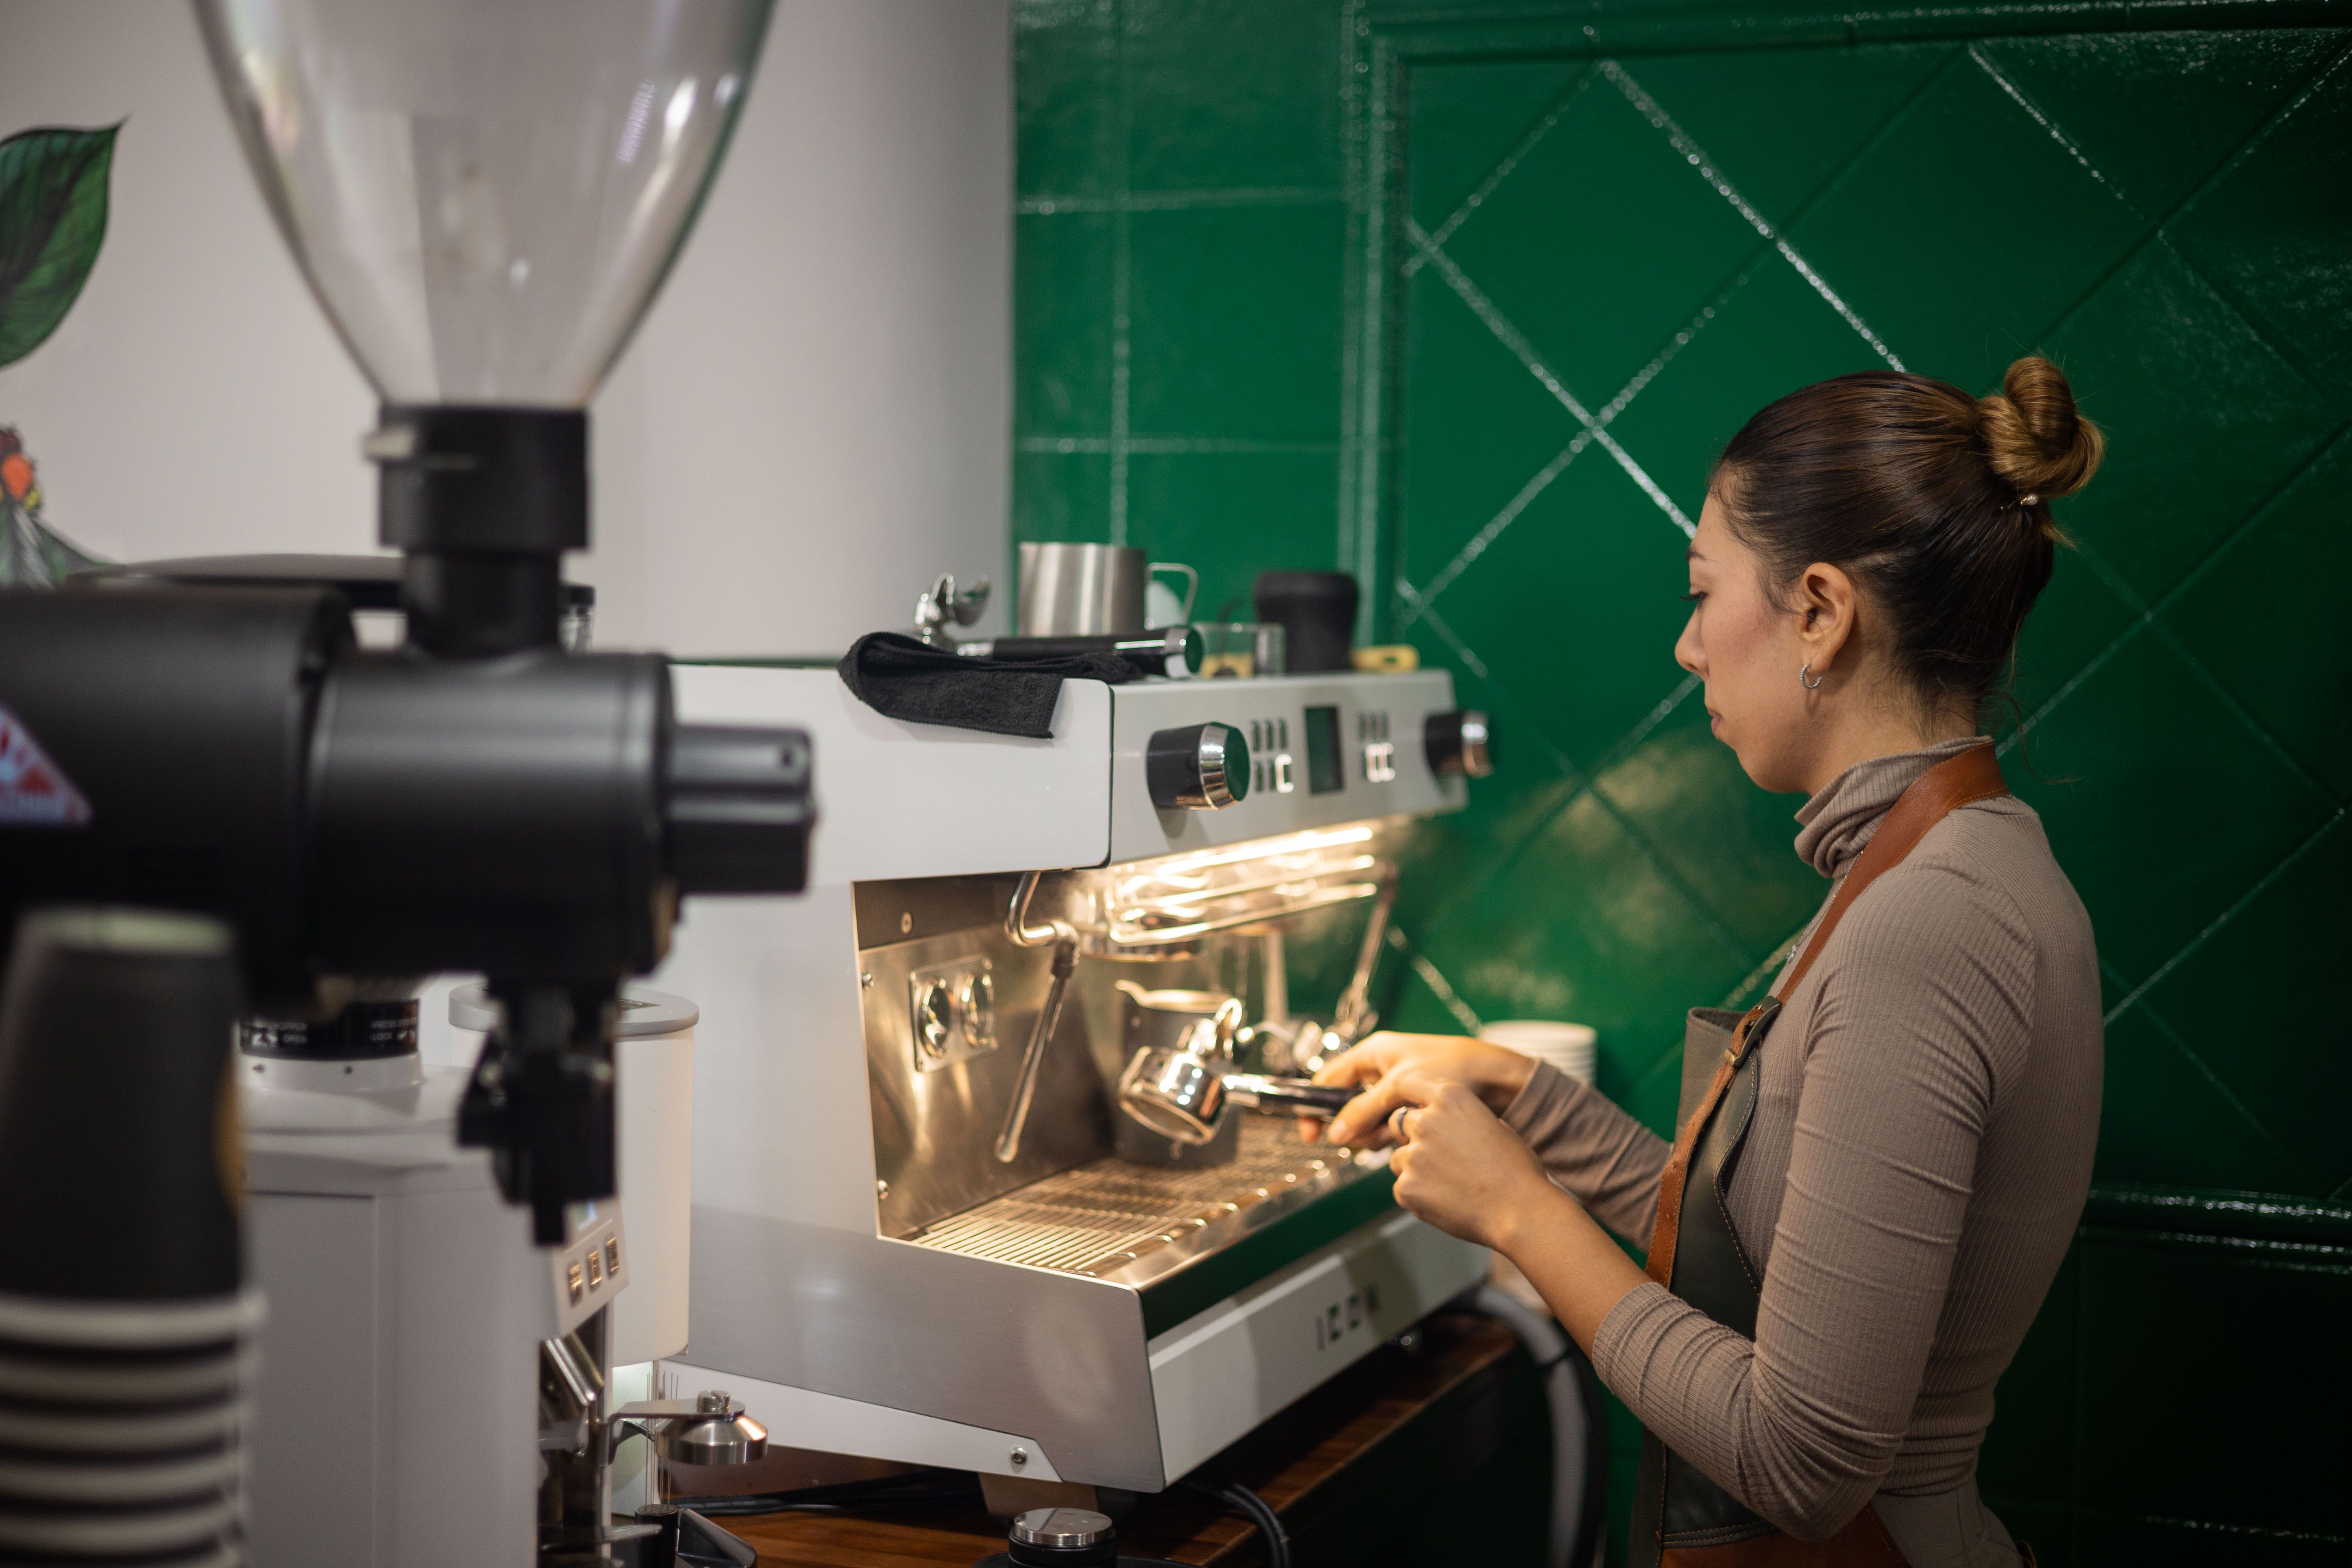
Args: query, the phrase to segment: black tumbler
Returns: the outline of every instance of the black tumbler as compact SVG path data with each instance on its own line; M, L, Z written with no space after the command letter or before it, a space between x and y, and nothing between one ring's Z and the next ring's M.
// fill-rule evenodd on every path
M1280 624L1286 630L1287 673L1296 674L1351 670L1351 639L1360 600L1359 587L1351 574L1338 572L1270 571L1259 574L1254 584L1254 598L1258 620Z

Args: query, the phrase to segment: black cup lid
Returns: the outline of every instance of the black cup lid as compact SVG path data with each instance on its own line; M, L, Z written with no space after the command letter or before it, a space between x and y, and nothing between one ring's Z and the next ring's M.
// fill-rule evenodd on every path
M1253 583L1253 598L1261 603L1276 598L1343 600L1353 605L1360 591L1354 574L1343 572L1296 570L1269 570L1259 573Z

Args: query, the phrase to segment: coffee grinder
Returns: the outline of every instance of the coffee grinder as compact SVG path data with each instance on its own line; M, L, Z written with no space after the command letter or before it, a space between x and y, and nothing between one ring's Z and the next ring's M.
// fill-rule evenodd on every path
M740 110L769 16L770 0L198 0L205 43L262 192L313 291L383 403L362 453L379 467L381 539L404 552L401 647L362 650L338 588L184 563L48 592L0 594L0 921L44 910L141 908L216 917L254 1009L321 1023L402 979L450 970L484 973L500 1020L453 1110L458 1143L482 1150L541 1247L579 1247L587 1208L614 1194L612 1020L619 983L660 963L688 895L797 891L813 820L806 734L779 726L679 724L661 656L562 650L561 557L587 544L587 403L673 264ZM538 1365L540 1419L522 1415L541 1562L610 1560L604 1466L618 1415L603 1398L604 1312L572 1320L557 1283ZM82 1510L82 1533L27 1549L239 1561L235 1466L204 1482L226 1500L167 1541L77 1495L24 1497L49 1520ZM74 1048L58 965L8 972L22 1056ZM452 1538L398 1551L401 1562L515 1561L504 1543ZM0 1283L48 1314L91 1305L28 1267ZM226 1036L207 1026L153 1046L227 1054ZM213 1314L231 1337L251 1331L252 1313L226 1306ZM20 1096L52 1079L17 1077Z

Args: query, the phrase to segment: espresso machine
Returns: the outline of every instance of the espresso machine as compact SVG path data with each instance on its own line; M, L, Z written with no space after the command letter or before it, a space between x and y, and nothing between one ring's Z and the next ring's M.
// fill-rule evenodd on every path
M1463 806L1466 776L1486 772L1484 719L1456 710L1449 672L1316 674L1244 679L1066 680L1045 740L892 720L860 702L833 668L744 662L677 667L679 711L699 724L802 723L826 761L827 821L802 899L743 899L697 914L656 981L700 1001L689 1347L666 1367L686 1385L727 1390L759 1412L777 1444L1047 1481L1158 1491L1288 1403L1486 1277L1486 1255L1399 1210L1384 1155L1300 1142L1289 1118L1240 1110L1246 1099L1276 1105L1313 1031L1281 1014L1280 935L1319 927L1344 954L1393 887L1391 844L1412 819ZM1274 1073L1228 1083L1227 1109L1190 1140L1134 1123L1118 1101L1130 1061L1185 1043ZM1334 1022L1370 1023L1360 986Z

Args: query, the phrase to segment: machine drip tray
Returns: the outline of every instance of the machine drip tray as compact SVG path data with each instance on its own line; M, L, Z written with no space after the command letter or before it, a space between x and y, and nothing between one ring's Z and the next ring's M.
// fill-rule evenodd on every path
M1389 1184L1385 1156L1298 1142L1287 1118L1235 1111L1244 1117L1238 1153L1231 1163L1203 1168L1148 1166L1109 1156L1065 1171L932 1225L910 1238L917 1246L1143 1287L1227 1250L1347 1189L1376 1182L1382 1207Z

